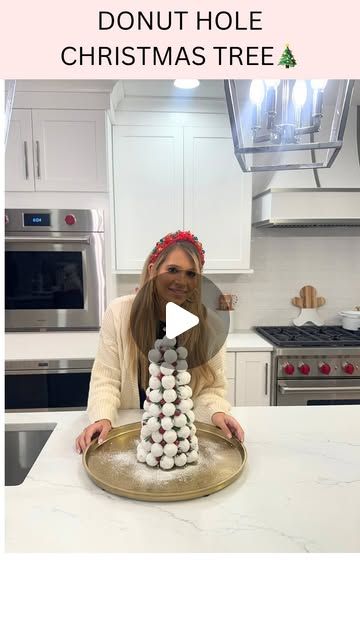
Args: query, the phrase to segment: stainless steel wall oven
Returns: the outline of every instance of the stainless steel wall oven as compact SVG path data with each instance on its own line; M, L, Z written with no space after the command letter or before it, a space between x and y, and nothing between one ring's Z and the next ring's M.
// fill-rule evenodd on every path
M104 230L104 218L102 210L22 209L6 209L5 214L5 327L7 331L30 330L93 330L99 328L105 305Z

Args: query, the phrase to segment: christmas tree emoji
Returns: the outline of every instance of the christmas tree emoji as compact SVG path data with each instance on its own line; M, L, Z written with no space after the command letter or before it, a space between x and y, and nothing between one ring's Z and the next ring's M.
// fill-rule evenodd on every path
M292 67L294 67L297 63L290 49L288 44L287 43L284 51L285 52L283 52L279 62L278 65L283 65L287 68Z

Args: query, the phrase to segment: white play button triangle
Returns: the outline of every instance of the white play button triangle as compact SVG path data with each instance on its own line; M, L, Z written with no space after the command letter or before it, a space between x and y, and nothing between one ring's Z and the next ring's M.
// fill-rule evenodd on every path
M195 326L200 322L198 317L172 302L168 302L166 305L166 336L171 339L176 337Z

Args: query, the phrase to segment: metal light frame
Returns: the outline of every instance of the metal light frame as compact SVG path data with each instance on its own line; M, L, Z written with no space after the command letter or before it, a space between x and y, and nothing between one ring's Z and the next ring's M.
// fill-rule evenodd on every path
M355 80L339 80L338 90L329 139L327 142L313 142L313 136L320 128L320 119L318 119L316 127L301 127L295 131L298 135L310 134L310 142L292 142L287 144L271 143L263 143L267 140L265 136L258 136L258 142L255 135L255 143L251 146L245 146L242 132L240 102L237 87L242 80L224 80L225 93L231 128L235 155L243 172L251 172L308 169L327 168L331 167L342 146L345 128L354 87ZM312 162L269 164L257 165L249 164L247 156L254 154L267 153L277 153L303 150L310 150L312 154ZM324 162L316 162L315 155L315 150L328 150Z

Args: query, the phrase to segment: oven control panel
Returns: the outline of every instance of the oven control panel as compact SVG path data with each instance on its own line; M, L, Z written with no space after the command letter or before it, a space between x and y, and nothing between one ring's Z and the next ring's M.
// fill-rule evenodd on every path
M345 355L333 356L322 355L312 356L282 356L278 358L277 367L277 378L285 378L289 379L296 378L319 378L360 377L360 354L353 355L351 354L343 354Z
M6 209L5 214L5 237L14 233L21 233L25 235L54 232L56 233L67 232L104 232L104 214L103 210L93 209L28 209Z

